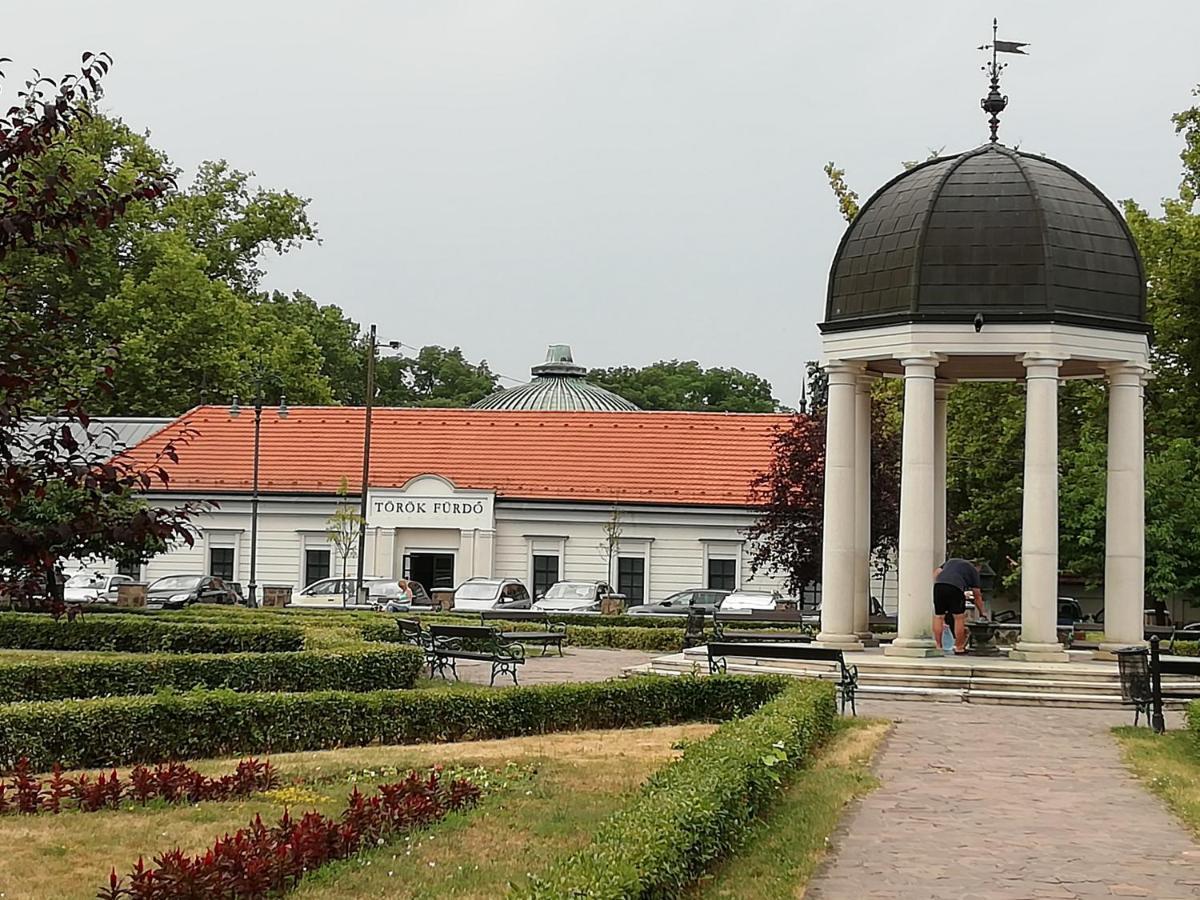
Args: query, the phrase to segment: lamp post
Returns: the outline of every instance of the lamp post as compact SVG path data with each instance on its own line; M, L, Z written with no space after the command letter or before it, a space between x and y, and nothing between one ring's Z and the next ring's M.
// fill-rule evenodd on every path
M366 534L367 528L370 447L373 403L376 391L375 380L375 370L376 352L381 346L377 341L377 330L375 324L370 324L367 350L366 379L366 390L364 400L364 435L362 475L360 495L360 515L357 558L355 592L356 604L361 604L365 600L362 596L364 575ZM386 346L393 350L400 350L401 342L393 340L388 342Z
M256 557L257 553L257 535L259 496L259 473L261 434L261 423L264 406L264 401L261 383L256 382L256 394L254 404L253 470L252 479L250 565L248 591L248 603L250 607L257 607ZM232 398L229 414L231 418L236 418L242 413L237 395ZM286 418L288 414L285 398L281 395L277 414L280 419Z

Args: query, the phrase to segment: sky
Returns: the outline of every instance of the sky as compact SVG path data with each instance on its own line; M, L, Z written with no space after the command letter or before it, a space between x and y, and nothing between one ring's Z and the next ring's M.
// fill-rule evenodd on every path
M1028 57L1009 56L1000 140L1068 163L1111 197L1154 206L1178 186L1180 144L1168 117L1195 102L1200 5L1193 0L1020 2L1013 0L807 2L770 0L425 0L418 2L215 0L185 4L123 0L37 4L5 0L0 6L0 57L10 57L8 91L35 66L50 75L73 69L82 50L109 51L116 63L105 83L104 109L143 131L189 175L202 160L222 158L256 174L258 183L309 197L322 242L267 261L269 289L302 290L362 323L377 322L381 339L456 347L521 381L553 342L573 345L576 362L590 367L644 364L674 358L751 371L771 380L777 400L796 405L806 360L817 357L829 265L844 228L821 168L835 160L864 200L910 160L969 149L987 140L981 45L998 15L1001 39L1029 42Z

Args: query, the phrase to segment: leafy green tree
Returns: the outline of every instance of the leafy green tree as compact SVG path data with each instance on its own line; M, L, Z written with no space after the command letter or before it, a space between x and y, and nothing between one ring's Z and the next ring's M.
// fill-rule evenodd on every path
M413 357L400 356L381 359L377 365L376 378L378 392L377 403L388 406L467 407L497 390L498 376L489 369L486 360L474 365L465 359L460 348L447 349L437 346L425 346Z
M733 368L704 368L696 361L659 361L643 368L623 367L590 370L588 379L647 410L727 411L736 412L774 412L780 408L773 398L770 383L758 375Z

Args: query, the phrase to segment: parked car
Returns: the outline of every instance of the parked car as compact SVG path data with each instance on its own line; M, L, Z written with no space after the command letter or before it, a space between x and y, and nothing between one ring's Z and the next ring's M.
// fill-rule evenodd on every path
M408 595L401 589L399 580L377 576L363 577L363 586L367 588L368 599L365 605L358 603L356 596L356 578L326 578L313 583L294 595L289 605L295 607L335 609L347 608L374 609L387 602L403 603L403 597Z
M82 571L71 576L65 581L63 595L67 603L115 603L118 586L123 583L133 583L135 579L124 575L112 575L98 572Z
M614 592L609 584L596 581L559 581L552 585L541 598L532 605L533 610L545 612L563 612L578 613L599 611L603 597Z
M762 610L775 610L778 593L754 591L735 591L726 596L718 607L721 612L751 611Z
M156 580L147 587L146 606L152 609L178 609L197 603L211 603L229 605L239 604L238 594L227 585L221 578L214 576L180 575L169 575Z
M725 590L691 589L675 593L656 603L644 604L632 607L626 612L631 615L665 615L682 616L693 610L700 610L706 615L711 615L731 592Z
M453 608L457 611L477 611L489 609L529 609L532 603L529 593L524 584L514 579L506 579L475 577L464 582L455 590Z
M398 597L376 602L375 609L386 612L405 612L415 607L426 608L433 608L433 601L422 583L406 579L400 579L397 583L401 593Z

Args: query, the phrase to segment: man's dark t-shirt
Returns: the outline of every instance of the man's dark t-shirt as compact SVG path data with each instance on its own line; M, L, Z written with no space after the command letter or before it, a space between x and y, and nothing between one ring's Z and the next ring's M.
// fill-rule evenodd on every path
M936 577L936 583L950 584L964 591L981 587L979 573L973 563L967 560L959 558L952 558L943 563L940 574Z

